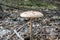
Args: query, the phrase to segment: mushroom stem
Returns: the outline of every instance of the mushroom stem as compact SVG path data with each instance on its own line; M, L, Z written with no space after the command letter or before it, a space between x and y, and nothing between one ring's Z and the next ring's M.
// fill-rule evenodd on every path
M30 19L30 40L32 40L33 39L32 34L32 21L33 21L31 17Z

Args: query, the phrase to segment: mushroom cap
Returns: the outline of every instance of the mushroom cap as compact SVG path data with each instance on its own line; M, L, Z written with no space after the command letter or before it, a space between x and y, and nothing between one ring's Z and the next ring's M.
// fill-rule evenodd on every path
M34 18L42 17L44 15L40 12L36 11L27 11L20 14L21 18L22 17Z

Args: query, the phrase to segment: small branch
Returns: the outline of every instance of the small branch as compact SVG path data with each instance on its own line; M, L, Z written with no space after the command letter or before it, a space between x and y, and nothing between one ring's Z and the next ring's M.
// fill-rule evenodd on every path
M19 36L19 32L18 34L16 30L14 30L14 31L18 37L22 40L24 40L21 36L20 34Z
M19 32L25 25L29 23L28 21L26 24L25 24L20 28L18 28L17 32ZM8 39L9 39L15 35L15 33L11 34L13 35L10 35Z

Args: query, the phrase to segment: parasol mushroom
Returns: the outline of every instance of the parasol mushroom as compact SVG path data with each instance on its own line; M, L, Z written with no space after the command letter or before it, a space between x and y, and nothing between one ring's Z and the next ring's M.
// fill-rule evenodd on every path
M34 39L32 37L32 22L33 20L31 19L36 18L43 17L43 14L41 12L35 11L27 11L20 14L21 17L30 18L30 40Z

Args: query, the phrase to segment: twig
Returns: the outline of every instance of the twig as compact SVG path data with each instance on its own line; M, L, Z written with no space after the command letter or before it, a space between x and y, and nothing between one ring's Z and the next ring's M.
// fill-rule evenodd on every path
M23 27L24 26L30 22L27 22L27 23L22 26L22 27L17 30L18 33ZM9 39L15 35L15 33L11 34L13 35L10 35L8 39Z
M18 34L16 30L14 30L14 31L18 37L22 40L24 40L21 36L20 34L19 36L19 32Z

